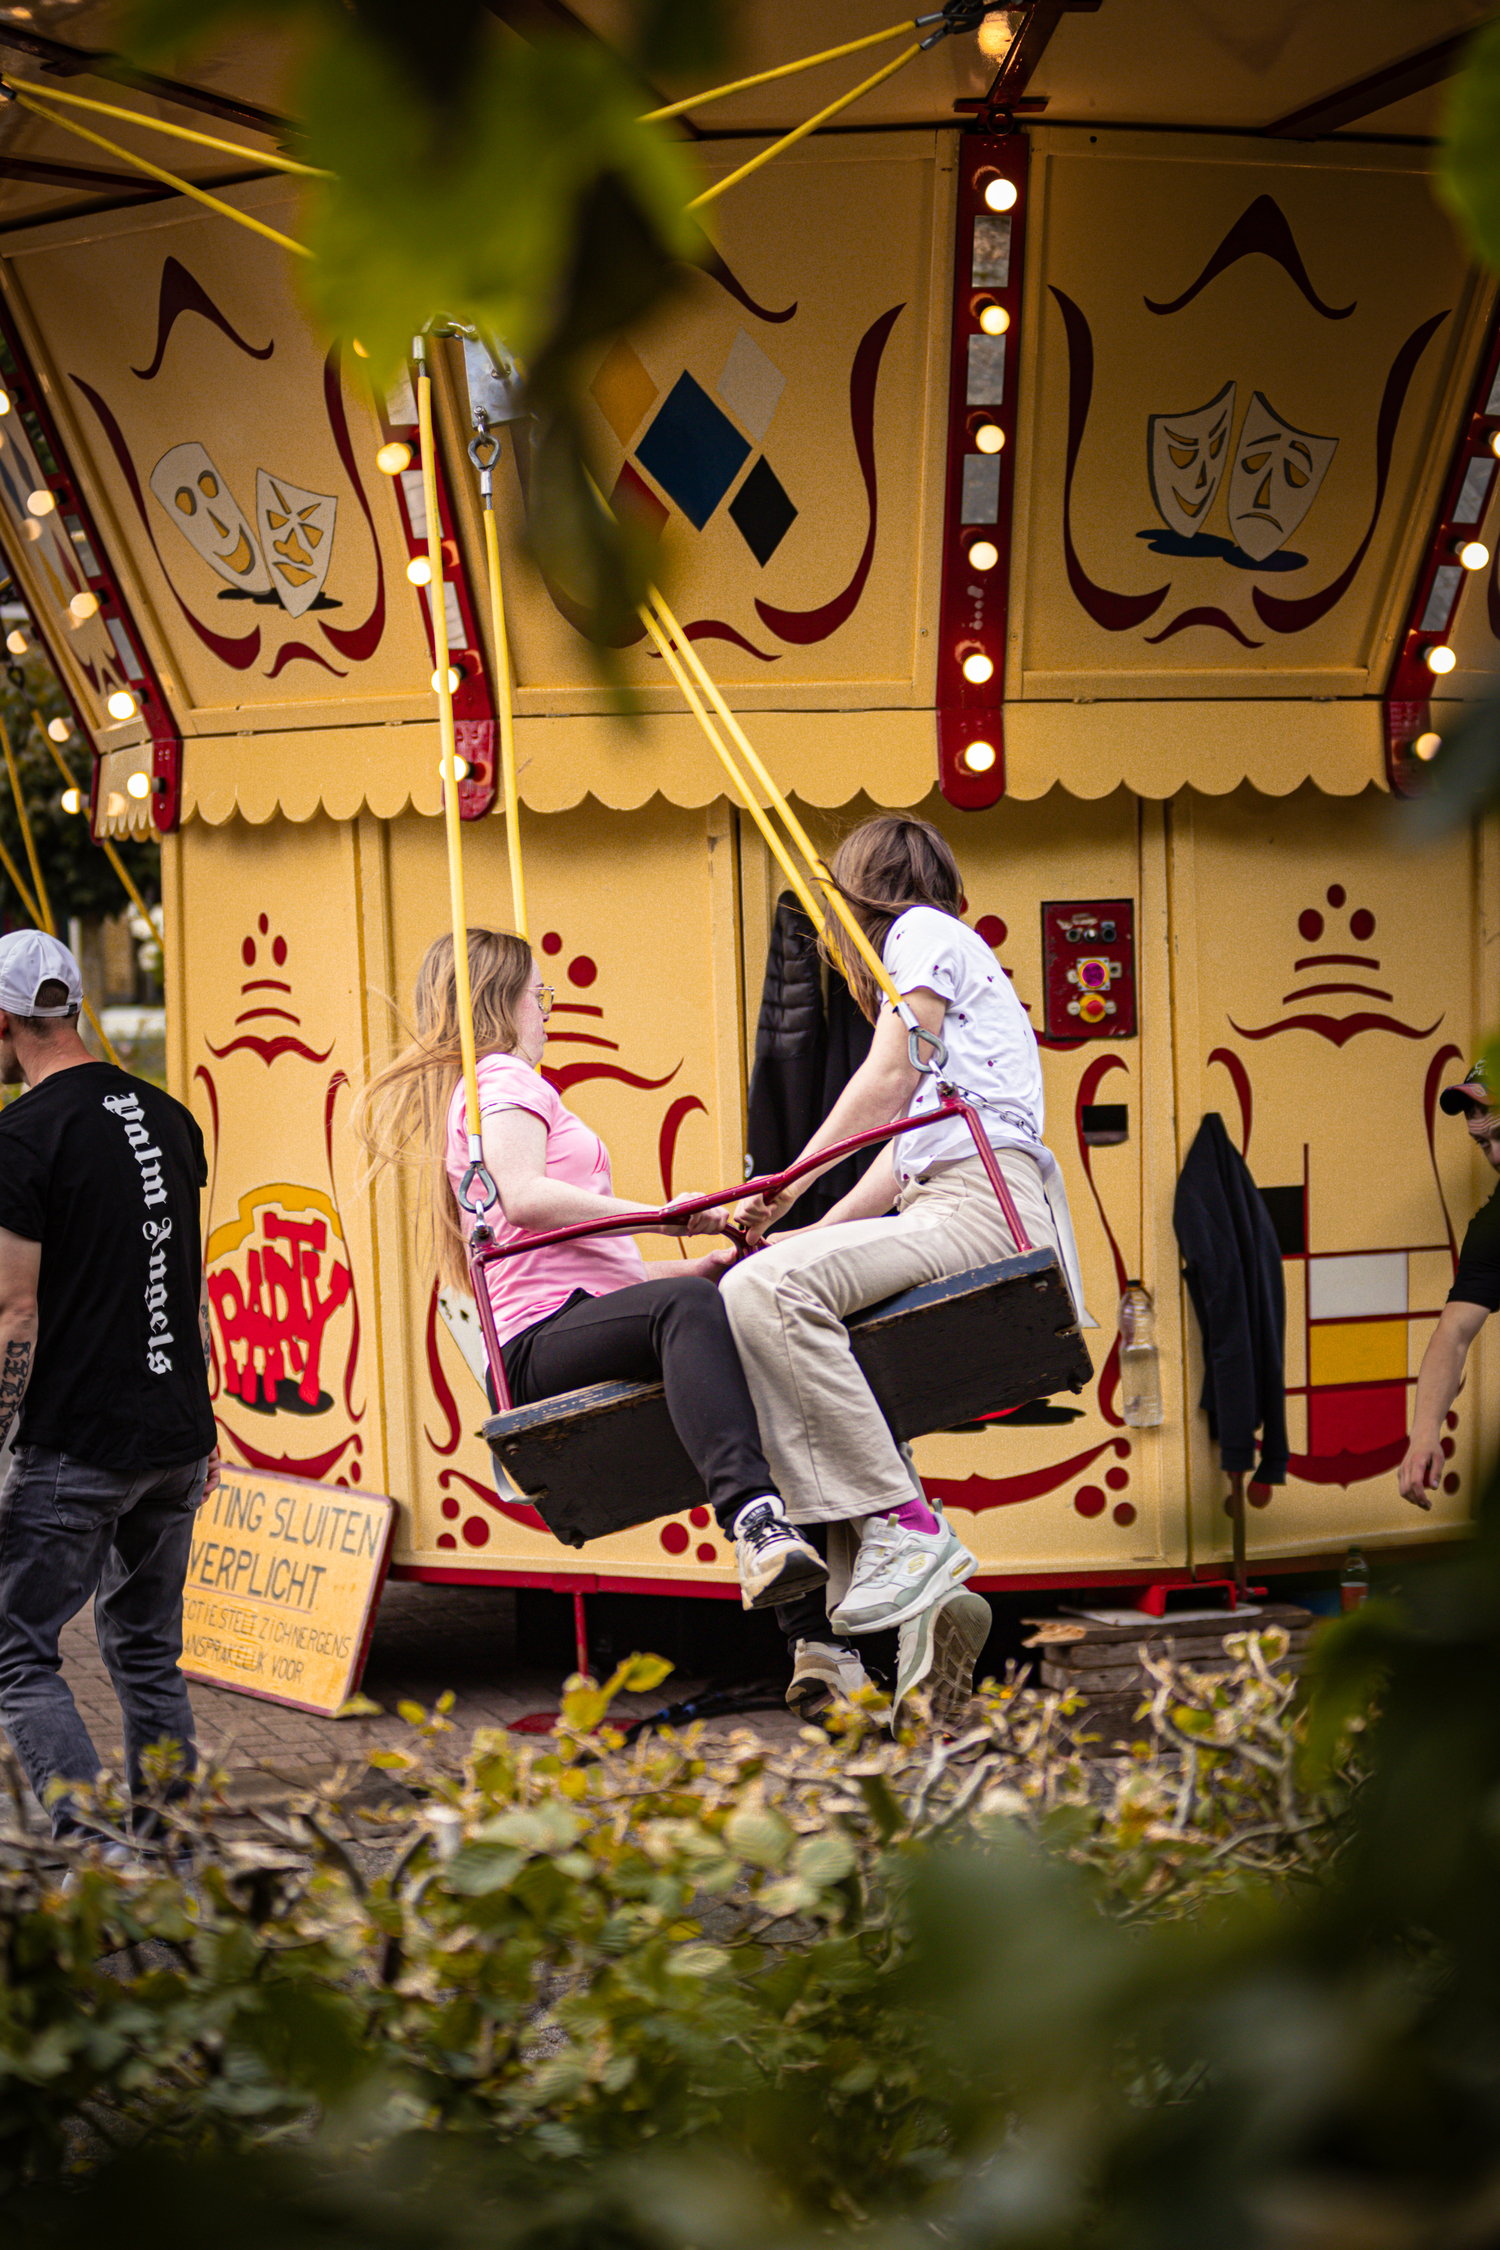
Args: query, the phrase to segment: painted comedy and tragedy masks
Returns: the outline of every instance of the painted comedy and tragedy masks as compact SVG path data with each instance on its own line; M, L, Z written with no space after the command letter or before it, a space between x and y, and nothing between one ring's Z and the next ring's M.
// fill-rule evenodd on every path
M1283 546L1311 509L1338 445L1337 438L1314 436L1293 426L1258 389L1251 396L1236 443L1231 444L1237 385L1230 380L1208 404L1185 413L1151 415L1148 419L1148 474L1153 501L1169 531L1188 541L1203 533L1228 469L1227 515L1230 529L1241 555L1259 563Z

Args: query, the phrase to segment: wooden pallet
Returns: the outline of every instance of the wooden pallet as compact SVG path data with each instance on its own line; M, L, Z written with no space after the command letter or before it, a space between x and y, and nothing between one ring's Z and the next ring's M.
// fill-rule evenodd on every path
M1063 1274L1052 1251L1040 1250L915 1288L856 1314L848 1324L854 1355L898 1440L953 1428L1061 1391L1077 1392L1092 1378L1092 1367ZM705 1503L705 1492L673 1429L659 1386L611 1381L492 1416L482 1430L511 1486L533 1504L556 1537L570 1547Z
M1056 1618L1029 1620L1035 1630L1024 1646L1035 1653L1041 1686L1054 1690L1072 1689L1090 1696L1120 1696L1149 1692L1155 1684L1140 1662L1143 1648L1155 1661L1166 1657L1199 1671L1216 1672L1232 1669L1234 1661L1224 1650L1225 1635L1277 1626L1289 1635L1285 1664L1296 1671L1318 1620L1312 1613L1291 1604L1263 1604L1251 1612L1222 1612L1205 1619L1150 1619L1107 1625L1086 1619Z

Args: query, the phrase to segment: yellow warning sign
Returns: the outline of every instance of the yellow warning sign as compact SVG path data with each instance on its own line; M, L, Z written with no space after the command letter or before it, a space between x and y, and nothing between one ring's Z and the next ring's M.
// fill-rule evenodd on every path
M358 1686L374 1611L385 1574L396 1504L387 1497L249 1471L226 1463L218 1489L197 1514L184 1595L182 1673L189 1678L335 1717Z

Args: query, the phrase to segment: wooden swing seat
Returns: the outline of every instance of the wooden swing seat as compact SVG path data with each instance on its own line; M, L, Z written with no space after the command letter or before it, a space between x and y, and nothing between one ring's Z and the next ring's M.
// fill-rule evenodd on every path
M1065 1390L1077 1393L1094 1373L1065 1279L1051 1250L1035 1250L914 1288L855 1314L847 1323L856 1359L898 1441L951 1429ZM612 1380L495 1414L482 1427L497 1464L519 1497L533 1504L559 1542L571 1547L707 1503L705 1491L671 1424L661 1385Z

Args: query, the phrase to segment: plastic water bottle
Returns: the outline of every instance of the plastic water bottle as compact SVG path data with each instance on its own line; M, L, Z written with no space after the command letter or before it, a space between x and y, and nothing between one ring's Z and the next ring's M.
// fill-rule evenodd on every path
M1164 1421L1153 1299L1148 1291L1137 1281L1129 1282L1119 1304L1118 1327L1122 1342L1120 1357L1121 1409L1126 1424L1135 1427L1155 1427Z
M1340 1578L1340 1607L1342 1612L1348 1612L1361 1606L1368 1600L1370 1593L1370 1575L1368 1565L1361 1551L1356 1547L1350 1547Z

